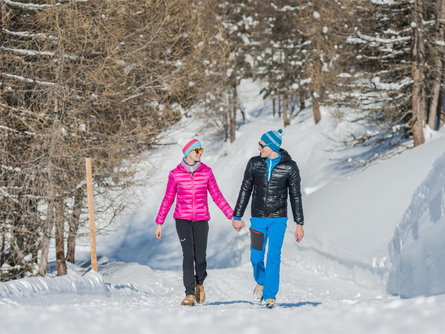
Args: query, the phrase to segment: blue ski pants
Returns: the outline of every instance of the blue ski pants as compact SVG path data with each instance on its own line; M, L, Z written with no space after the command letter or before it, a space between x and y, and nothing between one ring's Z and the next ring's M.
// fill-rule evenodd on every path
M284 236L287 225L287 217L271 218L266 218L252 217L250 230L251 236L251 260L254 278L258 285L263 285L263 299L275 299L277 293L279 289L280 268L281 258L281 249L283 244ZM268 241L267 261L264 265L265 249Z

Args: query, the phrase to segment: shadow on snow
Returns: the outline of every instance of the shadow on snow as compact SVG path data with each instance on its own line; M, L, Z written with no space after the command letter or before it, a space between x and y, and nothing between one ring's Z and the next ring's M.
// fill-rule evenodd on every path
M201 306L215 306L224 305L243 304L249 304L255 306L260 306L264 305L257 302L248 301L244 300L235 300L233 301L226 301L216 302L206 303ZM316 307L322 304L320 303L322 302L299 302L297 303L277 303L277 306L281 308L297 308L305 306L309 306Z

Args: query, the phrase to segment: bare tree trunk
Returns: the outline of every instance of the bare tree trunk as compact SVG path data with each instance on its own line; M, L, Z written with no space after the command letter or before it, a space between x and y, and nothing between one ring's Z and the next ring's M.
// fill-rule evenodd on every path
M413 14L413 21L417 26L413 27L412 44L412 77L413 81L412 96L412 110L414 123L413 125L414 147L423 144L425 140L423 132L423 127L425 120L422 105L421 79L422 77L419 63L421 58L419 40L420 39L419 30L422 29L422 22L420 5L419 0L415 0Z
M223 122L224 129L225 141L227 141L228 140L230 136L229 135L229 123L230 115L229 115L231 111L230 112L230 108L228 111L224 113L224 124Z
M319 83L320 77L320 73L318 73L318 68L319 66L315 66L315 71L317 72L313 75L312 80L313 81L312 86L313 111L313 117L316 125L321 119L320 106L320 81ZM320 70L321 70L321 66L320 65Z
M275 118L276 112L276 101L275 96L272 100L273 106L273 115Z
M434 45L435 54L433 83L431 103L430 102L428 124L431 129L436 130L437 111L441 109L438 108L439 101L440 89L443 73L443 63L441 57L441 53L437 45ZM444 41L445 33L445 0L441 0L437 8L438 17L437 30L437 37L435 38L435 42Z
M0 239L1 244L0 251L0 266L2 266L4 264L5 260L5 238L3 234L0 235L1 241Z
M69 225L69 232L67 246L67 251L66 260L74 264L75 262L75 250L77 233L79 225L80 216L82 208L83 200L83 193L82 189L77 189L75 193L74 204L72 218Z
M230 132L230 141L233 143L235 141L236 133L236 115L238 104L237 91L237 87L236 83L234 83L233 88L233 98L231 118L230 127L231 131Z
M439 99L438 109L439 111L439 129L441 129L445 124L445 103L444 98L445 100L445 94L441 93Z
M291 100L290 115L289 113L290 120L291 122L295 111L295 107L297 98L295 95L291 95L290 102Z
M305 92L306 94L305 90L302 85L301 85L299 89L300 108L300 110L301 110L305 109L306 105L305 104L305 97L306 99Z
M54 224L54 211L53 202L48 203L47 212L44 230L43 234L41 238L41 256L39 264L39 272L38 270L40 276L45 276L48 263L48 259L49 247L52 231Z
M252 75L252 80L255 81L256 81L256 75L257 67L256 52L255 53L253 58Z
M319 101L320 101L319 94L316 90L313 95L313 114L314 120L316 124L321 120L320 106Z
M281 118L281 109L282 111L281 107L282 103L281 102L281 94L279 94L278 97L278 117Z
M2 28L6 28L7 11L6 7L5 0L0 0L1 12L1 20Z
M66 275L67 271L66 261L65 256L64 231L64 216L63 211L64 211L62 199L58 198L55 204L55 220L56 236L55 240L56 244L56 263L57 275L60 276Z
M288 95L286 92L284 96L283 107L283 126L285 127L289 125L290 124L288 116Z
M314 66L311 81L311 86L313 102L313 117L316 124L321 120L320 105L321 90L322 66L320 59L321 51L320 41L315 37L314 44L314 49L315 55L314 53L313 58Z

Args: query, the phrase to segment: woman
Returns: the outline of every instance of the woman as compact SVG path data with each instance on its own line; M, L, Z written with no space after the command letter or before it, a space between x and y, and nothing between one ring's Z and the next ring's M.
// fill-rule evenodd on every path
M186 296L181 305L195 306L195 302L202 303L205 299L203 283L207 275L206 268L206 256L207 240L209 227L208 222L210 218L207 197L207 190L214 201L228 219L232 219L234 212L221 193L211 169L200 161L203 151L202 145L197 139L193 139L184 146L183 150L184 156L180 164L170 172L166 192L157 216L155 234L158 239L162 239L162 225L176 197L176 208L173 216L176 221L176 228L183 252L183 280Z

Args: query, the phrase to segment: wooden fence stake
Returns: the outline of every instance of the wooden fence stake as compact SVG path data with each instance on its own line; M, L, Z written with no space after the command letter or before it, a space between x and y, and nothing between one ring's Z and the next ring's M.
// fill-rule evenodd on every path
M92 169L91 158L86 158L86 166L87 188L88 200L89 216L90 228L91 250L91 261L92 269L97 272L97 266L96 247L95 234L94 211L93 195L92 174Z

